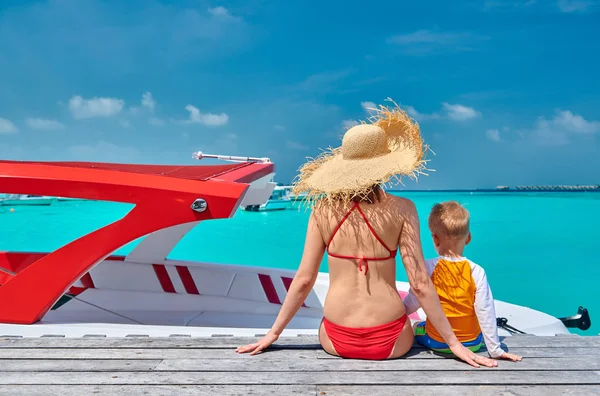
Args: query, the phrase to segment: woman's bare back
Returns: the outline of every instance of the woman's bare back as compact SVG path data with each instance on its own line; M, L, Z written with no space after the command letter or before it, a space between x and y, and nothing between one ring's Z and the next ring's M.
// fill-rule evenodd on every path
M324 306L324 316L330 321L346 327L367 327L376 326L393 321L404 315L405 310L395 286L396 272L396 262L395 257L383 260L368 260L363 264L357 259L340 258L329 255L328 259L330 279L330 286ZM405 206L408 200L382 193L381 201L372 204L366 203L359 204L360 211L351 209L353 204L321 205L313 211L325 245L331 241L328 251L335 255L374 258L385 258L398 248L400 236L404 222ZM349 215L336 232L336 228L350 211ZM376 235L369 228L370 223ZM361 211L365 215L367 222L362 216Z

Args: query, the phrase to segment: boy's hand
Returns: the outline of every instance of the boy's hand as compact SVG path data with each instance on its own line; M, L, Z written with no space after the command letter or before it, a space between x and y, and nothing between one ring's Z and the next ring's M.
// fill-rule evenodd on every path
M523 357L516 355L505 352L502 355L497 358L498 359L509 360L514 362L521 361Z
M498 363L493 360L480 355L475 354L469 350L460 343L450 346L450 348L455 356L474 367L478 368L482 365L488 367L497 367Z

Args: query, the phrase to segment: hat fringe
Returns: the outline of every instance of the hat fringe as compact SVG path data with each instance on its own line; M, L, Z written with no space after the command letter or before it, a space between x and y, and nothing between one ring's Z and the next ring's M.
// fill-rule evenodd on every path
M380 185L384 187L388 185L400 184L404 186L403 178L407 177L416 181L421 176L428 176L427 171L434 171L426 166L429 161L425 158L428 151L434 152L423 141L420 132L418 123L414 120L391 99L385 99L395 105L391 108L381 105L375 109L370 109L376 112L368 118L369 122L382 128L388 137L388 141L396 148L408 145L418 153L417 160L409 173L402 174L397 171L391 171L369 185L325 193L325 192L308 185L307 180L322 165L341 153L341 147L335 148L328 148L315 158L307 157L308 161L299 168L299 172L292 184L292 194L307 194L300 202L308 207L318 202L332 203L340 200L346 202L357 198L366 199L371 191L373 185Z

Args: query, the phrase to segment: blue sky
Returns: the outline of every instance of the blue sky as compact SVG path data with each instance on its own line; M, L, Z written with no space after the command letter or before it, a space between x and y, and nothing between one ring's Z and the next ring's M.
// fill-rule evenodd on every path
M464 188L527 184L600 184L600 40L600 2L590 0L397 1L380 1L369 5L362 1L266 1L51 0L47 1L3 0L0 5L0 159L79 160L122 162L195 164L190 155L195 151L237 155L268 156L277 164L278 181L289 182L306 157L318 155L319 149L339 145L346 124L369 116L363 107L393 97L419 122L424 138L436 154L430 157L434 173L416 183L408 182L409 188Z

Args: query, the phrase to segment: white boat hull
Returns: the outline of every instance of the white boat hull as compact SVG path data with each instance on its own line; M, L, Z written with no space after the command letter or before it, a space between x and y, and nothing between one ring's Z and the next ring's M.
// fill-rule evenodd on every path
M165 260L157 264L133 262L107 259L90 270L88 281L80 281L74 285L86 290L56 309L49 311L39 323L28 325L0 324L0 335L35 337L51 334L69 337L81 337L85 335L104 335L110 337L121 337L135 334L156 337L175 335L208 336L219 334L238 336L252 336L265 333L273 323L284 299L295 271L252 267ZM529 334L544 335L569 334L568 330L559 319L538 311L496 300L496 309L498 317L506 317L510 325ZM284 335L292 336L304 334L316 335L322 316L322 306L328 290L329 278L328 273L319 273L316 283L303 306L285 330ZM409 285L405 282L396 282L401 296L408 291ZM425 319L424 311L420 310L411 316L412 322ZM510 334L501 329L500 334L505 336Z
M259 212L270 211L286 210L292 208L293 201L288 199L286 200L270 200L264 204L260 205L254 205L242 206L241 208L246 211L255 211Z

